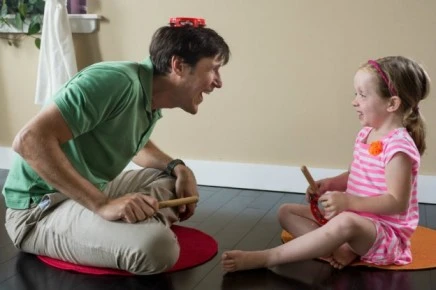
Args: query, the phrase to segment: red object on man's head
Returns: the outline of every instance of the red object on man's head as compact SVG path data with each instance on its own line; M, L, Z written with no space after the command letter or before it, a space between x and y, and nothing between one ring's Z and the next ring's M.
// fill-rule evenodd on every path
M171 17L169 22L170 26L175 27L191 26L196 27L205 27L206 25L205 19L203 18L182 17L181 17Z

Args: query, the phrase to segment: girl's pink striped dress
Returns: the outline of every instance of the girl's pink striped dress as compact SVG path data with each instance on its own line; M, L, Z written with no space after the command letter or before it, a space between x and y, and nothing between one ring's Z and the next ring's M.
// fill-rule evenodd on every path
M377 231L377 237L375 242L371 249L365 255L361 257L362 261L379 265L387 265L392 264L401 265L410 263L412 259L410 247L410 239L417 226L419 218L419 213L417 197L417 183L418 171L420 163L420 155L413 140L405 128L399 128L392 131L381 139L383 149L379 155L374 156L369 153L369 144L365 144L368 135L372 129L371 127L364 127L359 133L356 139L353 156L347 187L347 193L362 196L375 196L387 193L387 189L385 177L385 167L396 153L401 152L406 154L411 158L413 163L412 172L412 191L408 208L404 213L392 215L379 215L361 212L355 212L360 215L371 219L375 224Z

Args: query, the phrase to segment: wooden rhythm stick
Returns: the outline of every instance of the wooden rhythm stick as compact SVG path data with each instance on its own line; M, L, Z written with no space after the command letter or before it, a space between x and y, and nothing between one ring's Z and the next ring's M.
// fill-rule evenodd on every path
M313 192L316 192L317 190L316 182L315 181L308 170L306 166L303 165L301 168L302 173L303 173L307 180Z
M198 202L199 199L198 196L190 196L192 197L188 197L175 199L170 200L162 201L159 202L159 209L169 207L174 207Z
M309 185L314 193L310 195L310 207L312 214L317 221L322 225L326 223L327 223L328 220L323 216L318 206L318 202L319 196L315 193L317 190L317 186L312 176L308 170L306 166L303 165L301 168L302 173L303 173L307 180L309 184Z

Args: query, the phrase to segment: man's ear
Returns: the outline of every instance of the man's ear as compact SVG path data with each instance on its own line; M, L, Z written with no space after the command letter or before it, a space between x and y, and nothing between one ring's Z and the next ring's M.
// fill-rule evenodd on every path
M184 62L183 58L179 57L180 56L173 55L171 59L171 65L172 71L176 73L178 75L182 75L183 71L186 69L186 65Z
M393 96L391 97L390 97L387 110L389 111L387 112L393 112L397 111L400 107L402 103L401 99L397 96Z

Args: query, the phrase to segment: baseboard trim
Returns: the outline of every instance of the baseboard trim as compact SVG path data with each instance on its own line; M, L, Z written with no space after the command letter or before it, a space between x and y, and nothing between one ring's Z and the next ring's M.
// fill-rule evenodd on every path
M12 165L13 155L13 150L9 147L0 147L0 169L10 169Z
M258 190L289 192L305 192L308 183L300 171L300 167L294 166L286 166L262 164L241 163L213 161L185 160L186 164L195 172L198 184L208 186L216 186ZM436 196L433 191L436 187L436 176L428 175L419 175L418 201L422 203L427 203L436 204ZM8 169L12 166L13 153L11 148L4 147L0 147L0 168ZM339 174L346 169L310 168L311 173L315 179L323 178ZM133 164L129 164L125 169L134 169L139 167Z

